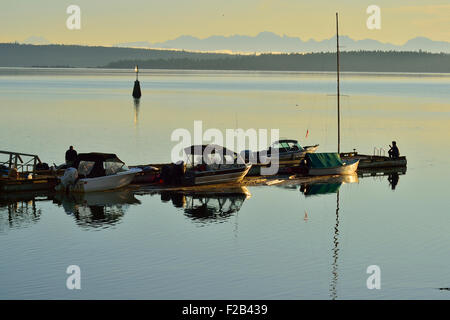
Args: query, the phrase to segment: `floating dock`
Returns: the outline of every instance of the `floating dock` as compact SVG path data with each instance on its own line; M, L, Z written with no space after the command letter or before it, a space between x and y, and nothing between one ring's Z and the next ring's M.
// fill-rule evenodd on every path
M31 179L22 178L16 179L8 179L0 178L0 192L17 192L28 191L47 190L51 190L57 185L58 179L57 177L35 177Z
M359 154L356 152L351 152L347 153L341 153L340 155L342 160L350 160L359 159L360 161L358 166L358 170L360 169L373 168L385 168L406 167L407 165L407 160L405 156L403 156L396 158L391 158L386 156L374 155L367 155Z
M0 161L1 170L6 170L6 172L0 172L0 192L19 192L43 190L52 190L56 185L58 181L57 175L51 173L47 166L42 163L38 155L7 151L0 151L0 155L7 155L7 161ZM43 168L47 170L39 170Z
M165 164L155 164L132 166L130 167L151 168L137 175L133 184L140 188L147 187L153 191L163 190L172 191L194 190L201 191L222 189L238 185L246 186L267 185L276 185L285 183L288 181L299 183L314 183L318 181L330 179L330 177L323 178L319 177L307 176L305 170L301 165L302 159L298 160L284 160L279 162L279 169L278 174L271 176L261 176L261 168L269 166L271 164L254 164L250 172L240 184L221 185L187 186L177 186L163 185L160 180L159 173L161 169ZM9 167L16 166L22 169L17 178L10 178L6 177L0 178L0 192L18 192L44 190L53 190L64 171L52 172L49 170L36 170L36 166L41 163L39 159L36 155L14 153L1 151L9 155L9 159L6 163ZM398 173L402 174L406 173L407 160L405 156L394 159L385 156L373 155L363 155L356 152L340 153L342 160L346 160L361 159L356 173L360 176L377 175L385 173ZM27 162L22 161L21 156L27 156L33 159ZM29 180L28 176L30 173L33 175ZM33 170L25 171L29 167Z

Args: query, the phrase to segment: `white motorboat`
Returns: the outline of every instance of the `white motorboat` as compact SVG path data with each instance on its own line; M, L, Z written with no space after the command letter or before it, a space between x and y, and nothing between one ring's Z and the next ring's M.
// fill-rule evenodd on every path
M184 176L186 180L189 183L196 185L208 184L229 183L233 182L238 183L243 179L250 169L252 165L246 162L236 153L218 145L194 145L184 149L185 153L188 157L188 165Z
M278 153L279 161L286 160L292 160L303 159L307 153L314 153L318 149L319 145L301 147L297 140L287 139L282 139L284 140L275 141L266 152L269 159L273 153Z
M284 139L276 141L266 150L259 152L252 152L248 150L243 151L242 155L246 160L251 161L256 161L256 163L267 163L275 153L278 157L278 161L293 160L299 160L304 158L307 153L313 153L319 148L319 144L308 146L301 147L297 140L289 139Z
M61 182L55 189L61 191L82 192L87 192L102 191L116 189L129 185L136 174L142 171L142 169L136 168L129 169L115 154L95 153L84 153L78 155L77 159L74 164L74 168L66 169L64 176L61 178Z

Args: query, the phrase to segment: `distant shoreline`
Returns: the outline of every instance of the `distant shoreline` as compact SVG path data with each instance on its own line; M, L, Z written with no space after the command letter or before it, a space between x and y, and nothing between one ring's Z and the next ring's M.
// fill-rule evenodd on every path
M209 72L213 73L217 72L230 73L246 72L259 73L278 73L307 74L312 74L335 75L336 71L302 71L280 70L282 71L274 70L225 70L203 69L175 69L153 68L140 68L140 74L144 71L179 72ZM88 70L94 70L105 71L109 70L114 71L123 71L124 74L129 73L134 75L134 69L124 68L91 67L81 67L59 66L31 66L27 67L19 66L9 66L7 67L0 67L0 71L9 69L24 70L36 70L40 69L47 70L51 69L58 70L69 70L73 71ZM341 71L341 74L356 75L375 75L398 76L430 76L434 77L437 76L450 77L450 72L417 72L399 71L392 72L382 71L384 72L376 71Z
M268 71L295 71L318 72L331 72L336 70L336 54L332 52L322 53L296 54L264 54L256 56L237 56L204 60L191 58L135 60L122 60L110 63L102 67L109 68L123 68L130 69L137 64L142 68L155 69L213 70ZM450 73L450 54L438 54L419 52L349 51L340 53L340 63L341 71L356 72L399 72L428 73Z
M136 64L142 69L197 70L252 71L293 71L316 72L332 72L336 70L336 52L299 53L281 54L236 55L212 53L202 53L183 51L122 48L112 47L97 47L62 45L36 45L0 44L0 67L69 68L133 69ZM342 51L340 57L341 72L386 72L423 73L450 73L450 53L433 53L422 51Z

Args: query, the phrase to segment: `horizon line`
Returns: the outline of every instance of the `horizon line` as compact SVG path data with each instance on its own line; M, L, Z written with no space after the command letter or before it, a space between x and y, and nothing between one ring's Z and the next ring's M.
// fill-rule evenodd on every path
M270 31L261 31L254 35L242 34L221 35L215 34L205 37L200 37L189 34L182 34L176 37L161 41L137 40L133 41L121 42L110 44L96 45L98 44L78 44L62 43L69 45L95 46L114 47L138 42L145 43L150 45L163 43L176 40L183 37L190 37L199 40L206 40L215 37L222 37L226 39L239 36L246 37L255 38L262 34L266 33L275 35L281 38L286 38L297 39L303 42L321 42L333 39L336 35L335 33L330 37L326 37L320 40L312 37L303 39L299 36L291 36ZM348 38L354 41L361 41L370 40L378 42L385 45L403 46L407 44L409 41L420 38L436 42L441 42L450 44L450 41L442 40L435 40L429 37L418 35L403 41L401 44L396 44L392 42L384 41L366 37L359 39L353 38L347 34L341 34L340 38ZM29 39L34 37L43 39L49 43L42 44L40 45L51 44L62 44L48 40L45 36L39 35L32 35L21 41L17 40L9 42L0 42L1 43L11 43L32 44L34 43L24 43ZM178 50L175 48L163 48L166 49L173 49Z

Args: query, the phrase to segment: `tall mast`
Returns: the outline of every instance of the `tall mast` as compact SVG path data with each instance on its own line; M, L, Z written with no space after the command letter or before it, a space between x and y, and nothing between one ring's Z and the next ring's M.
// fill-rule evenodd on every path
M340 154L340 95L339 76L340 71L339 60L339 39L338 20L338 14L336 11L336 31L337 51L337 107L338 127L338 154Z

